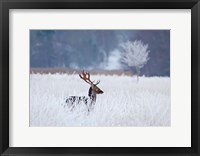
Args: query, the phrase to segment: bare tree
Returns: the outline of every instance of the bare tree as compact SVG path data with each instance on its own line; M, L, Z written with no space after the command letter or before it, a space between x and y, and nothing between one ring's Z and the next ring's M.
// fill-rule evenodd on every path
M134 42L128 41L124 43L120 44L121 49L123 50L122 54L122 58L121 61L126 64L131 68L136 70L137 76L137 81L139 80L140 70L144 65L148 62L149 58L148 56L150 51L148 49L148 44L144 44L141 40L135 40Z

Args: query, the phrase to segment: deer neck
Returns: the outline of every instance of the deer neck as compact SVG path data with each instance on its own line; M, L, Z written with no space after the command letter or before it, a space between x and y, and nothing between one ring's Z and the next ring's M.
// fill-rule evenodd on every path
M92 87L90 87L89 90L88 95L93 102L96 102L96 94L92 89Z

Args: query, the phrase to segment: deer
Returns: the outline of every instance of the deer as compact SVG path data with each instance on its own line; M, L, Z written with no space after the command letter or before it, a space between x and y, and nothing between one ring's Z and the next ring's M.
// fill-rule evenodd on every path
M88 113L91 109L93 105L94 106L96 102L97 96L97 94L103 94L103 91L97 86L100 82L100 80L99 80L95 83L93 83L95 82L90 80L90 73L88 72L81 71L83 72L80 74L79 75L80 78L90 85L89 91L88 92L88 96L71 96L67 98L65 102L66 102L67 105L70 109L71 112L75 107L75 106L79 104L84 103L87 107Z

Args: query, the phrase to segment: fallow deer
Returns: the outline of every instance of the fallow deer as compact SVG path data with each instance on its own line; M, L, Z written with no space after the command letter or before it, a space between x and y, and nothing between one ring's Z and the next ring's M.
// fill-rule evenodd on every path
M84 81L90 85L89 91L88 92L88 96L70 96L70 97L66 99L66 103L67 105L70 109L72 111L76 105L83 103L87 106L88 112L89 112L92 107L95 103L97 98L97 94L101 94L104 92L98 87L97 86L100 82L101 81L97 81L95 84L94 81L93 81L90 80L90 74L89 72L85 72L83 71L80 75L79 73L79 77L84 80Z

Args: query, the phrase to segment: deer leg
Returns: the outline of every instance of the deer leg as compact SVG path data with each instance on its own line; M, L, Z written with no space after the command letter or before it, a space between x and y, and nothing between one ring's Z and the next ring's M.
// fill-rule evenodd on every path
M90 108L88 104L87 103L86 106L89 114Z

